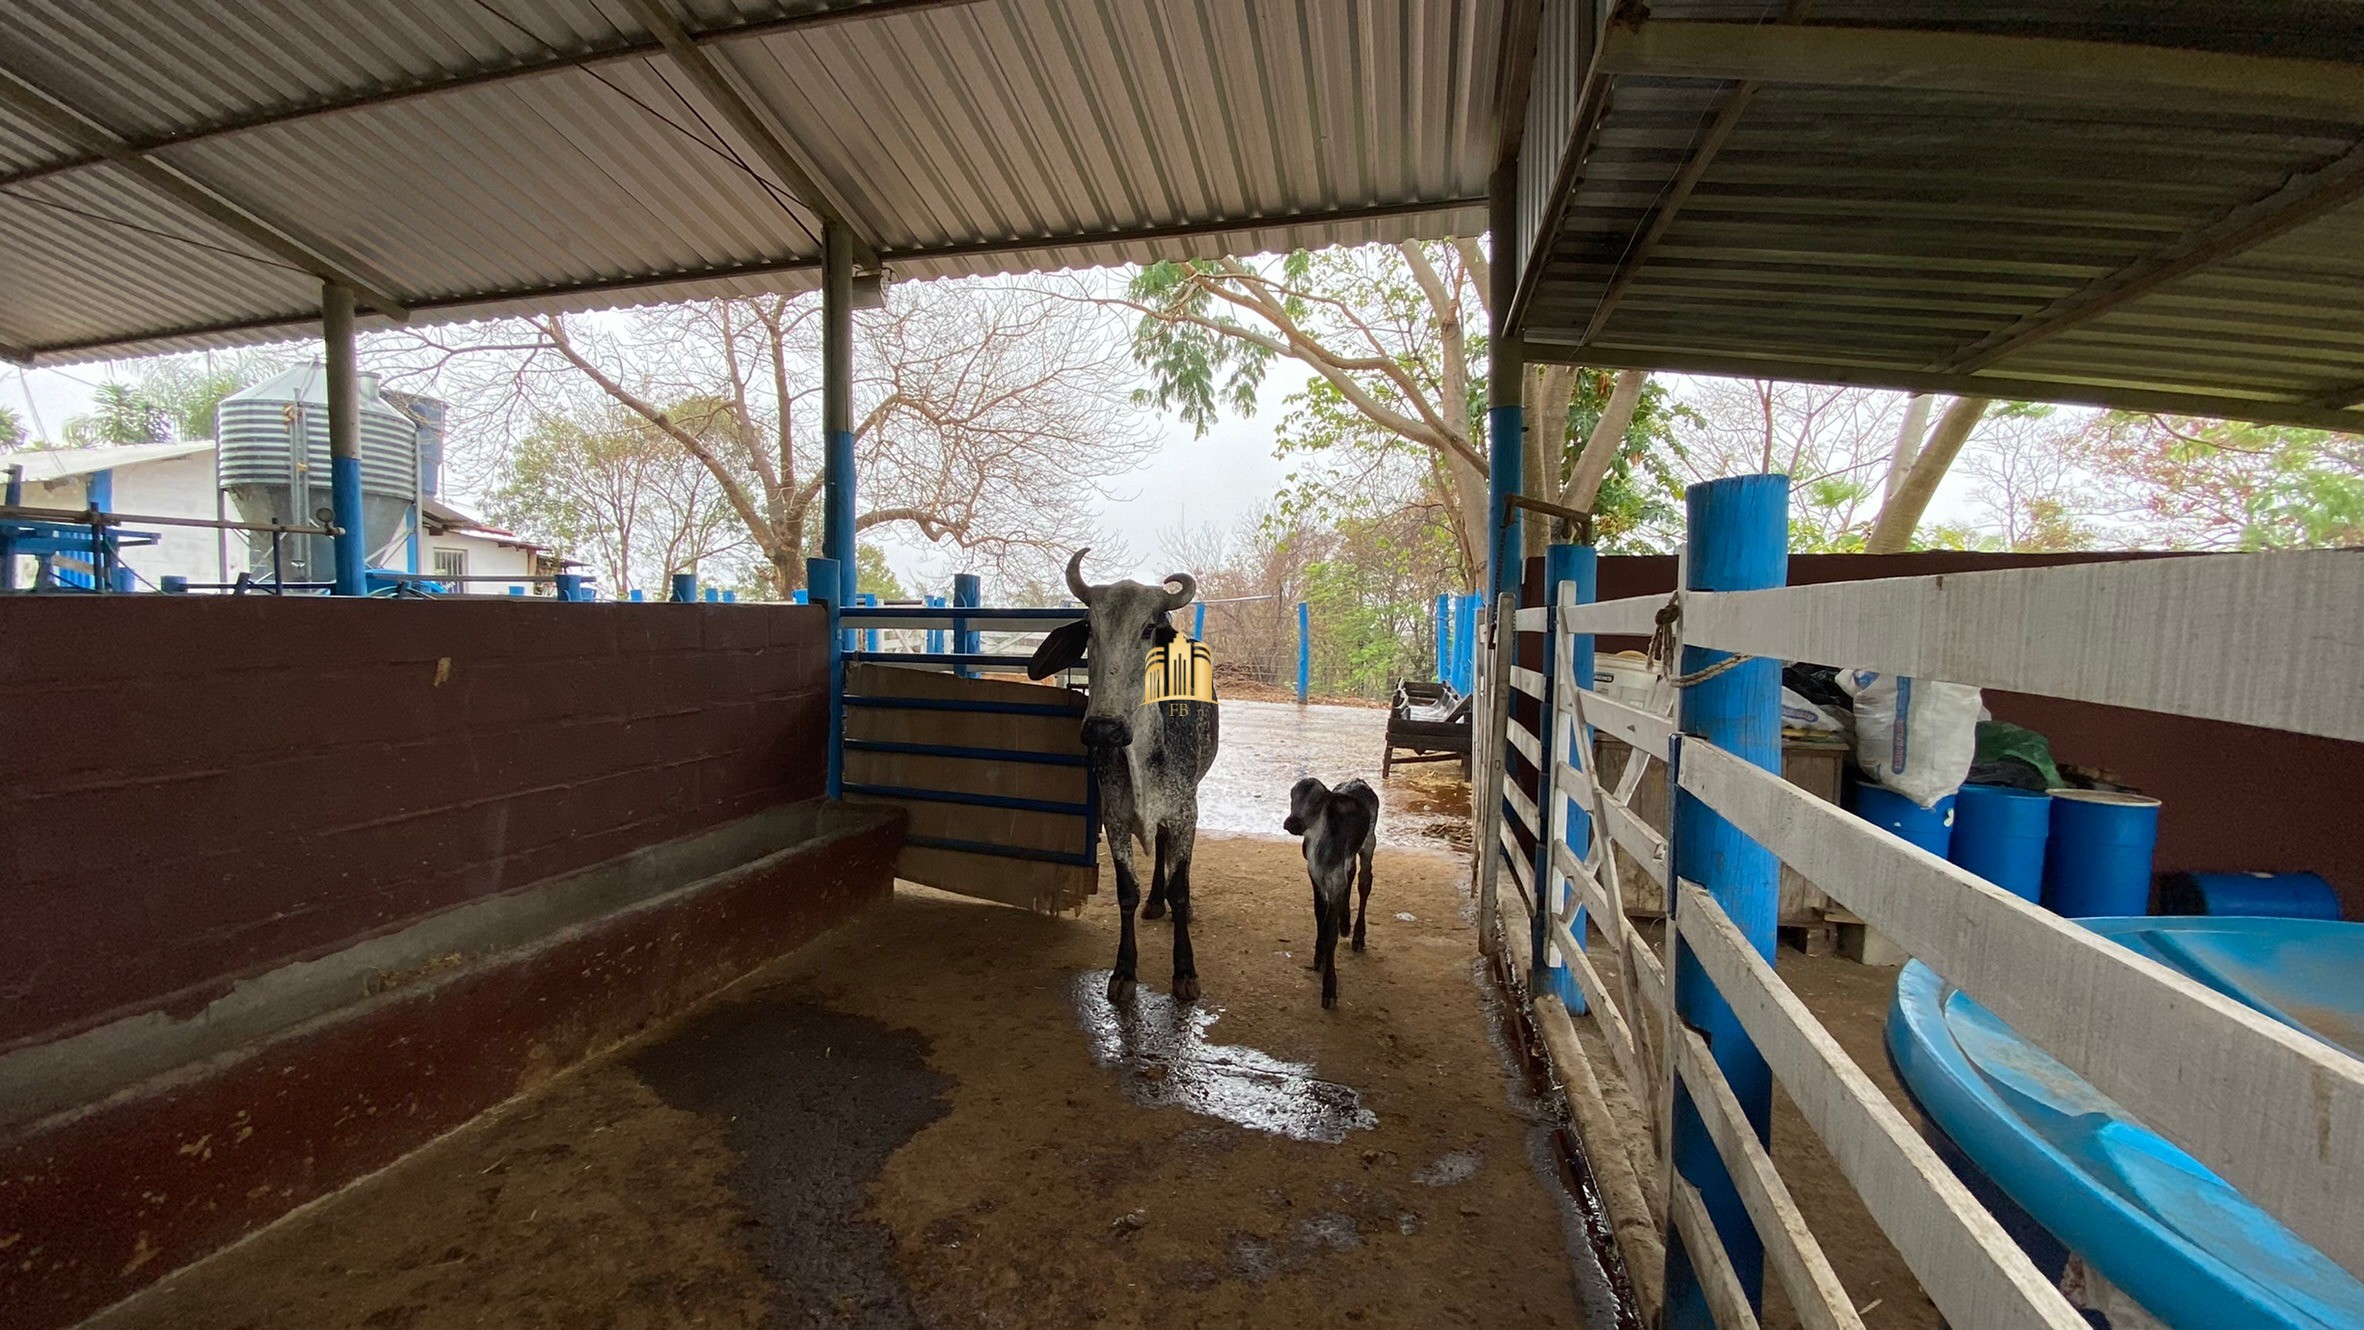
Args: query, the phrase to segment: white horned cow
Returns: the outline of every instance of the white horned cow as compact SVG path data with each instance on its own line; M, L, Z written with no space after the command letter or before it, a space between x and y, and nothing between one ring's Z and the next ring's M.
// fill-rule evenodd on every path
M1146 919L1161 918L1170 904L1173 922L1173 998L1192 1003L1201 993L1189 935L1191 912L1190 870L1198 813L1197 788L1215 759L1218 739L1215 705L1154 705L1145 701L1144 677L1152 648L1170 645L1178 635L1168 617L1195 599L1195 579L1185 573L1170 574L1162 587L1124 581L1090 586L1081 577L1086 549L1076 551L1066 569L1068 589L1085 607L1086 618L1052 631L1033 654L1027 673L1037 681L1087 660L1088 700L1082 731L1115 869L1122 922L1118 955L1107 988L1112 1001L1130 997L1137 979L1135 913L1142 900L1133 854L1136 844L1154 856Z

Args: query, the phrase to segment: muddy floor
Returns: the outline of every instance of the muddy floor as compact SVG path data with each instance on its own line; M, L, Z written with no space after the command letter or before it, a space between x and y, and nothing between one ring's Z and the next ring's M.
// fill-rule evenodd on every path
M667 1030L556 1080L399 1164L104 1315L102 1327L567 1327L1608 1326L1615 1313L1576 1216L1549 1176L1547 1121L1512 1078L1477 988L1458 857L1383 849L1366 953L1342 957L1340 1008L1319 1008L1309 894L1293 841L1206 838L1194 872L1196 958L1207 996L1194 1011L1166 1001L1166 924L1145 926L1138 1004L1119 1012L1101 994L1116 927L1106 893L1078 918L1050 918L916 889L787 958Z

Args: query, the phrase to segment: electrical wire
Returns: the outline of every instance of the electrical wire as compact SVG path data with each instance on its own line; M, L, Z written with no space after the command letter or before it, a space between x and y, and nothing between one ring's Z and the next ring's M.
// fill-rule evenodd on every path
M586 64L575 67L661 123L738 169L758 184L789 219L817 246L821 241L789 204L794 197L755 169L735 152L651 62L652 71L715 138L710 141ZM471 0L479 8L555 56L563 58L568 54L486 0Z
M3 194L11 200L68 214L82 219L113 226L234 258L283 269L310 277L310 270L279 260L224 246L52 200L41 198L11 189Z

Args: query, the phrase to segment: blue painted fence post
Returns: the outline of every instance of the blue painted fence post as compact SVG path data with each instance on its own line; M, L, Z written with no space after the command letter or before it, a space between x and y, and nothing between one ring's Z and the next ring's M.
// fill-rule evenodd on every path
M863 630L862 636L863 650L870 652L876 652L880 650L879 631L874 627ZM865 607L874 607L880 603L876 593L864 593L855 598L858 605Z
M578 602L588 599L584 592L585 574L560 573L554 576L555 597L562 602Z
M1789 481L1785 475L1749 475L1692 485L1687 492L1686 589L1743 592L1786 584ZM1771 962L1777 940L1778 860L1699 800L1683 791L1670 771L1673 870L1669 876L1697 882L1721 905L1760 954ZM1702 739L1766 770L1780 770L1779 660L1757 658L1680 691L1679 745ZM1678 1085L1674 1100L1673 1153L1676 1170L1697 1188L1753 1307L1762 1305L1763 1247L1688 1093ZM1772 1083L1768 1067L1725 1001L1678 942L1675 1001L1678 1018L1702 1034L1760 1140L1769 1140ZM1714 1322L1680 1238L1670 1235L1667 1254L1666 1323L1672 1330L1707 1330ZM1687 676L1729 658L1731 653L1686 645L1679 666Z
M1195 603L1194 608L1194 623L1192 635L1194 640L1205 641L1206 604L1203 600Z
M1298 703L1302 705L1308 700L1310 673L1310 641L1309 604L1301 600L1297 606L1297 633L1298 641L1296 695Z
M955 574L952 600L955 608L981 608L981 577L973 574ZM973 655L981 653L981 634L969 627L966 619L956 616L953 622L953 650L956 654ZM974 677L974 668L964 664L956 666L955 673L961 677Z
M929 628L925 635L925 649L928 654L939 655L945 653L946 637L945 630L938 628ZM925 605L930 608L944 608L947 602L945 597L929 595L924 598Z
M646 598L645 590L638 588L632 588L628 594L628 598L631 603L644 603Z
M825 639L829 646L827 730L826 794L831 799L841 798L843 789L843 752L846 679L846 665L839 620L840 570L835 559L809 558L806 565L808 589L812 603L826 605L827 613Z
M1448 593L1439 593L1435 599L1433 630L1433 649L1436 681L1450 686L1452 679L1449 662L1451 653L1450 640L1449 606L1453 599Z
M166 574L160 578L160 591L165 594L188 594L188 580L187 576Z
M676 603L689 603L697 600L697 579L695 573L673 573L670 579L670 591L669 600Z

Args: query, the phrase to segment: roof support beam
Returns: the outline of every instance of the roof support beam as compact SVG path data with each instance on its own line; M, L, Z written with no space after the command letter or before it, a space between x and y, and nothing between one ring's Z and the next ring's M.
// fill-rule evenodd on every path
M1661 349L1588 345L1540 340L1531 335L1523 341L1530 362L1573 363L1602 368L1630 368L1734 378L1778 380L2103 407L2163 414L2200 416L2353 432L2364 429L2364 416L2340 411L2323 397L2272 399L2122 388L2113 386L1874 366L1846 365ZM2364 385L2357 385L2357 400L2364 400Z
M356 259L290 225L271 220L182 171L148 157L103 124L16 73L0 67L0 104L8 105L55 132L80 143L113 164L154 193L208 219L251 244L324 280L354 290L368 306L398 321L408 317L405 303L393 294L395 284Z
M22 366L30 366L33 362L33 356L31 352L6 344L0 344L0 360Z
M1714 117L1667 188L1642 235L1630 245L1600 297L1582 340L1589 343L1599 336L1615 308L1730 137L1761 84L1746 79L1732 86L1726 93ZM1788 0L1776 21L1787 25L1801 21L1812 0Z
M1928 367L1934 372L1973 372L2117 308L2160 287L2268 241L2364 197L2364 141L2319 170L2294 177L2275 192L2246 205L2151 254L1955 351ZM2355 76L2364 82L2364 69Z
M673 10L671 0L627 0L631 8L660 40L672 62L695 84L703 97L720 112L778 176L790 193L820 216L827 225L845 230L854 240L856 265L866 268L876 267L879 243L875 229L856 220L842 193L821 179L802 151L794 147L772 118L717 57L700 48Z
M2328 410L2338 410L2364 404L2364 382L2350 384L2314 399L2313 405ZM2364 428L2364 421L2348 428L2355 429Z
M2197 99L2239 106L2245 112L2284 112L2364 124L2364 70L2352 63L2091 41L1927 30L1792 26L1673 20L1647 20L1611 28L1595 67L1606 74L1832 86L1904 88L1999 96L2018 102L2074 103L2121 109L2189 111Z

